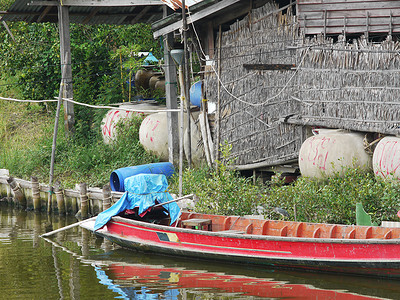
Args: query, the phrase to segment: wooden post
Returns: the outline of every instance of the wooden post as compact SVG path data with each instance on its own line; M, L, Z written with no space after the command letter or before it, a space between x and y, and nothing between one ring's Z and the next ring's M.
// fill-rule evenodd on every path
M61 184L58 180L55 184L54 190L56 195L57 204L58 210L59 215L65 215L65 204L63 191L61 187Z
M170 54L171 47L173 44L173 34L168 34L163 36L164 44L164 64L166 91L166 101L167 109L178 109L177 92L177 77L175 64ZM167 112L168 141L169 158L169 162L173 163L177 163L179 160L179 149L178 112ZM163 16L167 18L168 12L167 14L168 7L164 4L163 12Z
M215 146L216 153L215 157L216 169L218 169L218 161L220 161L220 154L221 132L221 94L221 61L221 50L222 36L222 32L221 25L219 26L218 45L218 75L217 96L217 102L216 123L217 127L216 129L217 133L216 134L216 148Z
M17 205L20 206L24 208L26 207L26 201L25 196L20 188L19 184L17 183L13 177L9 177L7 180L8 183L10 187L14 193L14 198L15 200Z
M58 21L59 25L60 45L60 58L62 69L65 64L66 70L65 77L62 78L65 85L63 98L73 98L72 81L71 56L67 53L71 53L70 38L70 30L69 11L69 7L60 5L58 5ZM72 135L74 131L74 108L73 103L64 100L63 104L64 108L64 118L65 134L68 136Z
M40 211L41 207L40 190L39 183L37 177L33 176L31 177L32 187L32 196L34 211Z
M84 219L88 218L88 203L87 188L86 183L81 183L80 186L80 191L81 209L81 215L82 219Z
M344 24L343 35L344 39L343 37L344 43L345 44L347 39L346 36L346 16L344 16Z
M187 33L188 29L187 24L186 11L185 0L182 0L182 16L183 26L184 48L184 93L186 101L187 125L187 131L188 131L187 135L188 147L187 151L188 167L190 170L192 161L191 144L191 123L190 100L190 92L189 94L190 82L189 62L188 53L188 48Z
M52 186L54 171L55 156L57 135L58 131L59 117L63 94L65 89L65 82L64 77L66 76L67 68L66 63L68 60L69 55L66 52L66 56L64 59L64 64L62 70L62 76L60 84L58 101L57 106L54 128L52 147L50 167L49 182L49 186L48 205L47 210L49 214L51 211L52 206L53 186Z
M103 211L111 207L111 202L112 198L110 185L108 182L107 184L103 186L103 194L102 209Z
M74 216L79 210L77 200L78 199L74 197L70 200L71 202L71 211ZM68 202L68 197L67 199L67 204Z

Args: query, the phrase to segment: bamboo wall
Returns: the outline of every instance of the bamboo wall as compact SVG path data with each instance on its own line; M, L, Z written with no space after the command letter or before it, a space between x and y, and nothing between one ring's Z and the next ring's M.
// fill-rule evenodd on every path
M301 126L286 124L279 120L284 117L299 112L299 103L291 99L291 90L285 87L286 83L291 86L290 80L295 72L291 70L245 70L243 64L296 64L298 58L295 50L286 49L296 43L298 30L295 18L291 14L271 13L279 9L277 5L273 3L268 4L254 11L242 20L233 24L230 30L222 34L221 49L221 58L216 61L221 63L221 72L220 76L222 83L220 96L218 93L218 82L216 74L211 74L206 78L207 96L211 101L216 101L220 97L221 105L221 121L215 125L220 126L221 134L220 142L232 144L232 157L238 167L248 168L278 164L297 158L299 149L305 137L305 129Z
M207 98L211 101L220 102L221 114L217 119L221 132L221 142L232 144L231 158L236 159L236 166L240 169L246 169L281 164L297 158L302 143L306 138L306 125L333 128L341 128L364 132L376 132L386 134L398 134L400 123L399 108L400 57L399 52L400 44L389 35L381 43L372 43L363 36L349 42L342 36L327 39L323 35L313 36L306 36L290 9L286 10L279 9L277 5L271 2L263 7L253 11L248 16L232 25L229 31L223 33L221 41L221 57L216 59L215 71L205 77ZM219 76L222 83L218 94L218 63L221 69ZM262 68L249 69L244 65L258 65ZM293 64L293 68L286 67Z

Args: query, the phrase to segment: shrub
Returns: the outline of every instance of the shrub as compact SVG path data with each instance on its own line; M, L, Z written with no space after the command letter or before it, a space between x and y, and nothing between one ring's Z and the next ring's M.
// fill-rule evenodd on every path
M339 173L332 177L322 180L315 180L308 178L301 177L294 184L286 186L271 185L268 193L263 200L264 205L271 211L275 207L281 207L287 209L291 216L291 220L295 219L299 221L329 223L350 224L354 224L356 220L355 209L357 201L362 203L366 211L371 215L373 222L379 223L383 220L396 220L396 213L399 208L400 185L399 182L380 179L375 177L373 173L357 168L346 168L341 176Z
M228 215L239 215L252 214L259 200L262 187L251 183L251 180L240 176L239 173L230 168L230 163L228 160L230 149L230 145L225 145L222 149L222 154L226 163L217 162L218 168L214 170L204 167L196 169L187 169L183 174L183 193L188 194L193 193L200 198L196 206L197 211L205 213L210 213ZM175 176L171 186L171 191L177 193L178 187L178 176Z

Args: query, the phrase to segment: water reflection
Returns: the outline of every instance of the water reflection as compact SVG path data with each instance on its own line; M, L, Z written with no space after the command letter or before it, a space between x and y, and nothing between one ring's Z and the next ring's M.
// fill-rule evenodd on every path
M157 295L170 299L188 299L195 298L199 295L229 299L249 297L255 298L296 299L374 299L380 295L374 293L370 285L379 286L382 282L376 279L358 278L347 278L351 282L346 283L331 276L324 279L322 275L310 274L301 274L294 272L269 272L256 268L250 267L238 270L238 266L233 267L222 265L178 260L161 256L151 256L135 253L134 258L129 250L118 249L92 258L96 258L92 263L96 270L100 282L119 294L122 299L157 299ZM392 296L398 295L399 289L396 282L387 282L389 290L393 289ZM95 261L101 261L101 264L96 264ZM353 286L359 282L359 286ZM86 264L90 261L86 259Z
M395 281L371 278L327 275L308 273L275 271L249 266L230 265L155 255L145 255L120 248L86 230L76 227L58 233L48 239L39 238L40 234L76 222L75 218L42 215L31 212L23 212L0 206L0 289L7 299L91 299L95 298L108 299L120 298L127 299L241 299L250 297L254 299L268 298L283 299L374 299L378 298L397 299L400 292L400 283Z

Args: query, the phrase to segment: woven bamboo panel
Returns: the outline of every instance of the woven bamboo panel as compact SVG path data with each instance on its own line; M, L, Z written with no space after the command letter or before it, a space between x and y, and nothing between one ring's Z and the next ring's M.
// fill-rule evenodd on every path
M221 71L220 76L221 88L218 96L218 76L212 73L206 77L206 91L208 99L215 101L220 98L221 115L219 124L221 132L221 142L232 144L232 156L237 166L274 165L297 158L299 149L306 137L305 125L347 129L365 132L377 132L387 134L399 134L400 119L399 84L400 76L400 43L393 41L390 35L381 43L372 43L362 36L357 40L347 41L341 36L334 40L323 36L305 37L303 30L289 9L281 10L272 2L260 8L252 11L247 17L231 25L230 30L222 34L221 57L215 61L220 63ZM256 70L243 67L251 65L294 65L293 70Z

